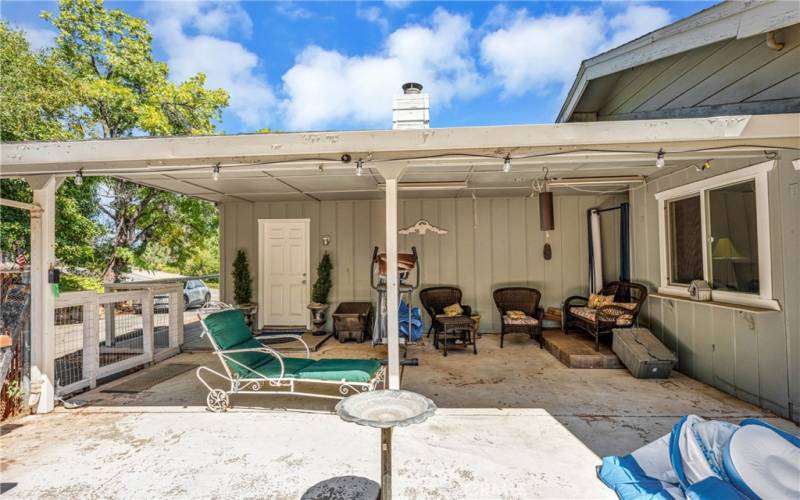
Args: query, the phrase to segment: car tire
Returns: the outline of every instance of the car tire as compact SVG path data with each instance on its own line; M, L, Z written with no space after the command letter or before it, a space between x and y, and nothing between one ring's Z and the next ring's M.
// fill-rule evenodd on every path
M190 305L189 299L188 296L184 295L183 299L184 301L184 310L188 310Z
M204 304L204 306L208 304L210 302L211 298L211 294L208 292L207 292L204 298L203 306Z

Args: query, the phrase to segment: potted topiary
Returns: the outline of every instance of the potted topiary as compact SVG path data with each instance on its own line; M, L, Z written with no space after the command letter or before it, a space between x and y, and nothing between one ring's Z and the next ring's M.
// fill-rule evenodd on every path
M321 335L325 334L324 328L326 323L325 312L328 307L327 299L332 286L331 277L332 263L329 255L326 251L318 263L317 274L317 278L312 288L311 301L307 308L312 311L312 322L315 328L314 335Z
M239 249L236 257L233 263L233 272L232 272L234 292L234 300L238 308L244 312L248 326L253 326L253 319L257 309L257 304L251 302L252 298L252 280L250 274L248 260L243 249Z

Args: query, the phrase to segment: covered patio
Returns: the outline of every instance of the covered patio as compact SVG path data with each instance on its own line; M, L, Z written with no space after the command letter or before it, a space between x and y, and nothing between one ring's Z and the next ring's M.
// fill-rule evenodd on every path
M625 453L666 434L679 416L689 413L734 422L750 417L761 418L797 434L797 426L677 372L667 380L636 380L625 370L578 370L566 368L553 357L520 338L509 337L501 351L498 335L483 335L480 356L458 351L445 358L430 345L415 350L421 365L404 368L401 387L430 396L440 408L426 423L396 430L394 488L399 498L614 498L613 493L595 478L594 468L604 455ZM78 397L90 405L77 411L59 408L50 415L24 419L6 431L1 441L7 456L26 458L4 464L3 482L14 485L6 494L10 499L44 496L94 495L132 498L197 497L243 497L298 498L314 484L336 476L355 475L378 481L378 431L345 423L331 413L334 401L291 397L232 396L233 408L223 415L206 412L204 391L190 370L137 394L105 392L123 388L131 379L163 370L170 364L213 365L217 360L209 353L180 355ZM382 355L367 345L328 343L312 357L370 357ZM43 442L43 435L60 435L58 442Z
M109 175L215 202L221 211L221 300L232 303L231 269L235 253L243 248L250 257L255 299L261 312L256 329L273 324L264 314L273 306L265 294L262 221L302 220L308 227L303 260L309 285L316 277L313 268L326 251L335 260L331 309L346 301L375 301L368 270L374 246L387 253L388 341L383 345L326 342L311 358L388 359L387 387L412 390L432 398L441 410L427 422L396 433L395 489L407 497L603 497L612 494L594 476L603 455L626 453L668 432L677 417L688 414L736 422L747 417L764 418L797 434L791 403L797 379L787 315L799 298L785 286L794 242L779 236L794 198L776 194L767 207L774 216L772 282L775 292L757 306L688 303L688 297L659 296L657 192L768 162L771 193L785 193L799 172L792 164L800 144L800 114L689 119L470 128L124 139L109 141L7 144L2 150L3 176L25 177L32 183L37 217L32 229L33 366L41 384L39 413L56 412L24 419L2 438L12 455L30 458L6 466L9 496L88 494L116 496L264 496L295 499L318 481L349 474L378 479L377 433L338 421L330 401L284 396L232 396L233 409L220 415L205 412L206 391L195 378L193 367L219 363L210 353L181 353L129 376L79 395L89 406L76 410L55 409L56 303L47 281L47 270L53 267L54 195L59 178L75 175ZM676 372L667 380L636 380L625 369L571 370L525 336L508 336L500 349L500 316L492 300L493 289L514 284L542 291L541 306L559 308L566 297L589 292L587 210L631 203L630 277L652 291L640 320L679 357ZM400 366L397 257L416 246L422 262L421 286L455 285L481 317L477 356L466 350L443 357L428 341L408 349L420 366ZM615 219L605 225L603 283L623 276ZM546 170L554 196L554 231L540 232L537 194ZM115 385L182 364L187 369L135 392L113 392ZM422 219L448 231L445 236L397 234ZM307 322L306 292L300 294L293 312ZM183 326L170 333L170 356L183 340ZM57 445L41 443L41 435L62 435ZM542 256L545 242L552 244L552 258Z

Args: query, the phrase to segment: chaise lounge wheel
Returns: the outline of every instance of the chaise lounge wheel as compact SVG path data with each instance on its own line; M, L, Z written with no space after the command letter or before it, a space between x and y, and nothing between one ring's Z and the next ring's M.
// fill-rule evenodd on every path
M225 412L229 407L229 398L227 393L219 389L214 389L208 393L207 398L207 405L209 410L215 412Z

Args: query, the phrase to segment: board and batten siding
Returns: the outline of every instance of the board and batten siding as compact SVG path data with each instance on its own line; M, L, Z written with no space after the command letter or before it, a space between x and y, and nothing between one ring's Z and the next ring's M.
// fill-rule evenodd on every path
M800 175L784 152L768 176L771 261L773 297L780 302L782 310L757 314L699 303L649 297L640 318L678 357L678 371L718 388L739 398L800 422L800 267ZM633 264L632 279L647 284L651 291L657 288L660 276L657 193L665 190L765 161L758 160L714 161L711 170L699 173L692 168L652 180L645 189L633 190L630 195L632 227Z
M398 242L400 252L409 252L416 245L421 261L421 288L439 285L458 285L464 293L463 303L470 305L481 315L481 331L499 331L499 319L491 295L495 288L512 285L532 286L543 292L543 306L559 306L566 296L586 293L588 288L587 210L594 207L606 208L627 201L627 196L555 195L555 230L549 233L554 258L546 262L541 254L546 235L539 229L538 200L526 197L478 198L476 202L478 225L474 224L472 198L422 199L400 199L398 209L399 228L410 226L422 218L449 231L447 235L400 235ZM312 281L316 279L316 266L323 251L328 250L333 260L331 303L334 311L337 304L344 301L375 301L370 284L370 265L373 247L385 248L385 209L383 200L358 200L354 201L249 202L223 203L220 208L221 254L222 263L221 290L224 301L232 302L231 271L237 249L244 248L251 263L254 297L258 302L258 219L307 218L311 219L310 242ZM619 215L617 211L603 213L601 222L604 236L604 273L607 279L616 279L618 274ZM329 246L325 248L320 241L323 234L332 237Z

